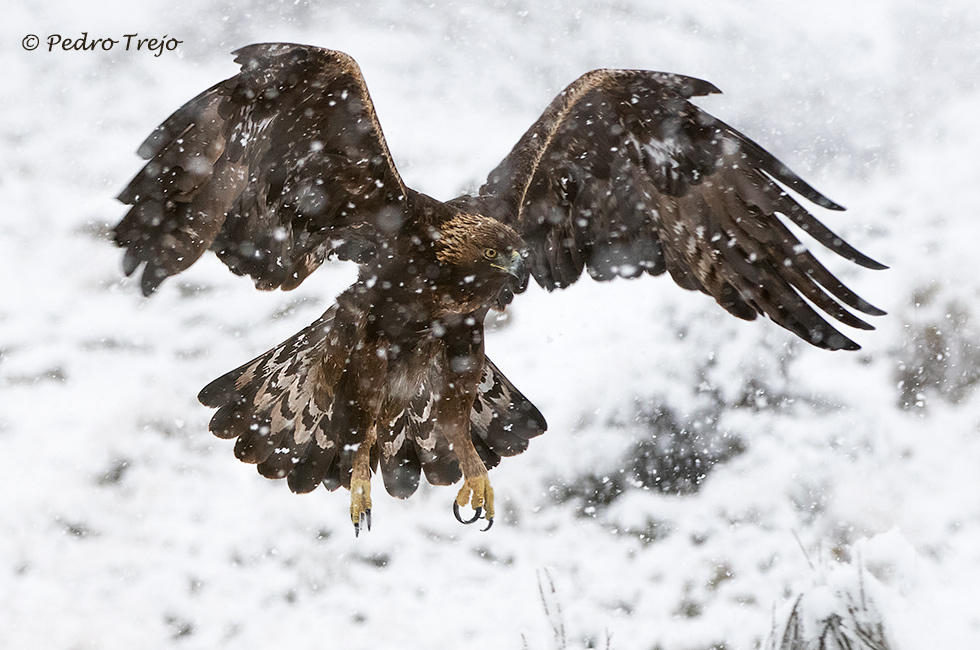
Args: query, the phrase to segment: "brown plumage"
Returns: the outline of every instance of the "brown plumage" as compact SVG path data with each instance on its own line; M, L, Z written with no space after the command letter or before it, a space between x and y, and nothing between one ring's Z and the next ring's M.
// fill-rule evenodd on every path
M439 486L467 479L456 502L485 508L491 521L493 500L486 472L503 457L519 453L547 427L540 413L484 355L483 322L489 308L502 308L526 287L529 274L548 290L570 285L586 270L597 280L668 272L681 287L706 293L737 317L751 320L761 313L810 343L830 350L858 348L816 310L858 329L872 328L846 308L874 315L883 313L851 292L811 255L776 214L788 218L830 249L864 267L885 268L844 243L804 209L780 184L824 208L841 210L750 139L691 104L689 98L718 91L711 84L684 76L644 71L595 70L566 87L493 172L478 194L443 203L406 187L393 164L360 71L347 54L301 45L260 43L236 52L242 72L202 93L168 118L138 150L149 161L118 198L133 207L114 230L128 276L142 267L141 288L149 296L164 279L187 268L210 247L235 273L250 275L260 289L293 288L332 255L359 264L359 278L316 323L275 348L209 384L200 394L201 402L218 409L209 427L217 436L236 440L235 454L269 478L286 478L291 490L350 488L355 526L370 509L370 473L379 469L389 493L407 498L422 477Z

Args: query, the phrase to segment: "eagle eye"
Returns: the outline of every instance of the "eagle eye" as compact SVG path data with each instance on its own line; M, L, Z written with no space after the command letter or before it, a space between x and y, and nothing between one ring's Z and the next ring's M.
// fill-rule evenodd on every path
M489 260L492 260L496 258L498 254L497 250L493 248L488 248L484 250L484 257Z

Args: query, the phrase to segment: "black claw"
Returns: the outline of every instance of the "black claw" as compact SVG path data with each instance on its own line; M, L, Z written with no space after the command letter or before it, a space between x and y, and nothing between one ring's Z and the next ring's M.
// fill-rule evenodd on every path
M481 517L483 510L480 506L476 508L474 516L470 520L465 520L461 517L458 503L455 500L453 503L453 511L457 521L463 524L471 524L477 521Z
M494 520L493 518L487 518L487 524L485 528L483 528L481 532L485 532L489 530L492 527Z
M371 530L371 524L372 522L370 509L362 512L359 516L359 521L353 523L355 533L355 537L359 537L359 534L361 530L361 523L365 523L367 532Z

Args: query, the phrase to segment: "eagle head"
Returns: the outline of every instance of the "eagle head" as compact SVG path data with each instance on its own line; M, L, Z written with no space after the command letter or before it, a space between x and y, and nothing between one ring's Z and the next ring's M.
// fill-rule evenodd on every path
M526 245L517 233L504 223L488 217L464 213L458 213L442 225L436 244L436 257L439 263L450 270L450 282L455 282L464 292L479 294L484 301L499 309L510 303L516 293L521 293L526 289L529 278L529 271L525 261Z

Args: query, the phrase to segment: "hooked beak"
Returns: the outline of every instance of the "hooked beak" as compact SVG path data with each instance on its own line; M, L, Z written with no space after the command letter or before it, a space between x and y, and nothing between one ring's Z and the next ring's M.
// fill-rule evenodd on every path
M524 254L520 251L514 251L509 258L502 260L506 264L493 265L505 271L514 279L501 289L497 299L496 309L503 311L504 307L511 302L517 293L522 293L527 287L530 274L526 263Z
M520 251L513 251L507 267L508 273L516 280L517 284L516 293L522 293L527 287L529 279L529 271L526 263L524 254Z

